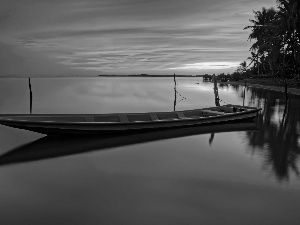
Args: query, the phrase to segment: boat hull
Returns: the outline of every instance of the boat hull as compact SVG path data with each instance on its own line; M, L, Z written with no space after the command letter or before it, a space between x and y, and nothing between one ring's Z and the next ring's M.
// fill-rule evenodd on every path
M84 115L80 114L64 115L45 115L41 114L33 115L0 115L0 124L11 127L47 134L97 134L127 132L134 132L142 130L149 130L184 127L199 126L203 124L213 124L245 121L254 119L260 110L259 108L242 107L243 111L237 112L225 112L217 111L216 107L199 110L182 111L167 113L129 114L114 114ZM130 121L127 119L134 116L137 118L145 117L147 115L150 117L149 121ZM95 121L95 118L103 119L104 117L109 118L108 115L111 115L110 120L120 119L117 121ZM200 116L191 116L187 117L186 115L192 115L193 112L202 113ZM231 107L223 108L226 109Z

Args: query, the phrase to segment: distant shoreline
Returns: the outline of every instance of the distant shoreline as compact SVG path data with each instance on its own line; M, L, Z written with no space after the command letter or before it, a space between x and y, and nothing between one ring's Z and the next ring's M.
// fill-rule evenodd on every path
M174 78L174 75L96 75L94 76L0 76L0 78L87 78L106 77L129 77L140 78L138 77L145 78L151 78L170 77ZM201 78L204 76L202 75L175 75L175 77L194 78Z
M174 77L174 75L97 75L100 77ZM188 77L190 78L203 77L203 75L175 75L175 77Z

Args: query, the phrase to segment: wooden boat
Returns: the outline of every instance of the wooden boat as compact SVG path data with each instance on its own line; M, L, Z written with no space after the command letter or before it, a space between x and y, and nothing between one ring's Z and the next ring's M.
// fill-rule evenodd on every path
M214 124L253 119L261 109L259 108L234 105L226 105L222 106L219 106L201 109L167 112L135 113L103 114L6 114L0 115L0 124L11 127L33 131L45 134L94 134L113 133L146 130L157 129L163 129L177 127L182 127L195 126L212 123Z
M22 163L40 160L45 160L53 158L61 157L84 153L95 151L102 151L112 149L119 147L127 146L144 143L175 138L215 133L243 131L253 131L258 130L256 123L253 120L245 122L220 124L213 125L209 124L199 126L171 128L156 130L141 131L137 133L127 132L129 133L100 135L62 136L56 135L46 136L34 141L10 150L1 155L0 156L0 166L18 163Z

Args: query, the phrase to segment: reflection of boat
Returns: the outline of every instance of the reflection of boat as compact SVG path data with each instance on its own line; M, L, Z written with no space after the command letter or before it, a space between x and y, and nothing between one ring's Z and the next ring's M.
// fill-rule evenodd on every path
M123 146L165 139L175 138L201 134L225 132L236 131L240 131L257 130L256 123L252 121L253 122L223 124L210 126L210 124L196 127L164 129L163 130L134 133L117 135L115 134L99 136L95 135L85 136L47 136L35 141L12 150L0 156L0 165L3 165L16 163L32 161L57 157L76 154L96 150L103 150Z
M208 108L192 110L168 112L139 113L117 114L12 114L0 115L0 124L12 127L34 131L46 134L83 134L106 133L112 133L128 131L143 130L190 126L206 124L214 124L247 119L254 118L261 109L253 107L247 107L231 105L226 105L224 106L220 106Z

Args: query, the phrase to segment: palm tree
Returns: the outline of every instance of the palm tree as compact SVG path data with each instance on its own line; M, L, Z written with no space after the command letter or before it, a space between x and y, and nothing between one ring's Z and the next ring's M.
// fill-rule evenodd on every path
M254 13L255 20L248 20L254 25L245 27L244 29L251 29L252 33L249 36L249 40L251 40L255 39L257 41L251 46L250 50L260 50L260 47L264 44L270 41L271 36L274 34L274 27L275 29L274 23L276 12L273 8L267 9L263 6L262 11L253 11Z
M281 46L280 45L281 41L277 24L277 11L274 10L274 8L267 9L263 7L261 11L254 11L254 15L255 19L253 20L248 20L254 25L245 27L244 29L251 29L252 32L250 34L248 40L256 40L256 42L252 45L250 49L252 54L251 63L256 61L256 64L258 68L258 75L259 73L259 55L264 55L266 54L270 64L271 69L273 72L273 65L277 59L278 54Z
M260 11L254 11L254 19L249 21L253 24L244 28L245 29L252 29L248 39L249 40L255 40L250 49L252 52L251 65L254 59L259 71L259 56L263 57L264 61L268 61L273 77L274 77L276 71L279 72L280 77L285 79L299 76L300 70L300 0L277 0L277 5L278 9L276 11L272 8L268 9L264 8Z
M285 47L286 54L290 54L300 65L300 48L299 44L300 38L300 5L299 0L277 0L277 3L279 10L278 16L279 18L280 29L285 31L284 35L286 48Z
M294 26L297 33L298 38L300 41L300 4L298 0L295 0L293 6L292 13L294 20Z
M258 71L258 76L260 75L259 70L259 53L257 52L251 51L251 57L246 58L250 60L251 60L248 66L248 67L253 63L254 63L254 67L258 66L257 67Z
M244 61L240 63L241 68L243 72L246 72L247 68L247 64L246 61Z

